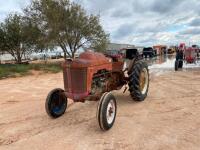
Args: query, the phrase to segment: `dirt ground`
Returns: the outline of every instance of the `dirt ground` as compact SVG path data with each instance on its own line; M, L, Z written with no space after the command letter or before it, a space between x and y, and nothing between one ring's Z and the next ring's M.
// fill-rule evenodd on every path
M45 99L49 91L57 87L63 87L62 73L55 74L37 75L20 78L16 78L0 80L0 150L12 149L21 150L39 150L52 149L59 150L63 149L70 150L118 149L143 150L200 150L200 71L195 71L181 71L176 73L172 71L158 76L152 73L148 98L143 102L139 103L131 100L128 90L124 95L121 91L114 92L118 103L118 109L116 121L112 129L107 132L102 132L97 123L96 116L97 102L91 102L70 104L64 116L56 120L50 119L47 115L44 108Z

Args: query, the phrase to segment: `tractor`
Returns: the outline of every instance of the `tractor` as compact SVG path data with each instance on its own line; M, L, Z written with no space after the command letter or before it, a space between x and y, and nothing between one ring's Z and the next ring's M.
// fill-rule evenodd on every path
M111 57L107 57L103 54L91 51L87 51L80 54L79 58L66 60L66 61L62 63L63 71L64 85L64 89L57 88L51 91L47 96L45 106L47 114L52 118L57 118L63 115L67 108L69 98L75 102L95 101L99 101L97 111L97 118L100 128L104 131L109 130L114 124L117 112L117 104L116 99L111 92L115 90L121 90L124 86L124 94L128 88L132 99L140 102L145 100L147 96L149 87L149 72L147 64L142 60L138 53L137 49L125 49L121 57L115 58Z
M185 61L186 64L196 64L198 55L198 49L197 49L193 47L186 47L184 43L180 44L180 45L176 53L175 69L175 71L178 71L178 69L183 67L183 62Z
M143 57L147 58L148 55L150 59L151 58L155 56L156 56L156 50L155 50L151 47L147 47L149 48L144 48L143 51Z

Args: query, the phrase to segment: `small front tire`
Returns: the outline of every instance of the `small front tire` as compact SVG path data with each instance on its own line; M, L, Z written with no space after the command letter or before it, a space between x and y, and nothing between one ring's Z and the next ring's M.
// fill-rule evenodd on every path
M52 118L57 118L61 116L65 113L67 106L67 98L64 94L64 90L58 88L53 90L48 94L48 95L46 99L45 108L48 115Z
M117 105L115 97L110 93L105 93L101 98L98 106L97 113L97 117L100 128L104 131L106 131L110 129L113 125L115 121L117 110Z

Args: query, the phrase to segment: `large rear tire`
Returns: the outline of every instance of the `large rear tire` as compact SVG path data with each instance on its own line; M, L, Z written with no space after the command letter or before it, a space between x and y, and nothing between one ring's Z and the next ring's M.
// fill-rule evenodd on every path
M178 71L179 65L179 61L176 60L175 63L175 71Z
M117 105L115 97L110 93L105 93L101 98L99 102L98 108L97 111L97 117L100 128L104 131L106 131L110 129L113 125L115 121L117 110Z
M184 61L180 60L178 65L179 66L177 67L182 69L183 67L183 62Z
M149 87L149 72L147 63L146 63L143 61L139 61L135 63L132 69L128 74L129 74L129 88L130 94L133 100L138 101L144 101L147 96Z
M65 113L67 106L67 98L64 94L64 90L58 88L53 90L48 94L48 95L46 99L45 108L48 115L52 118L57 118L61 116Z

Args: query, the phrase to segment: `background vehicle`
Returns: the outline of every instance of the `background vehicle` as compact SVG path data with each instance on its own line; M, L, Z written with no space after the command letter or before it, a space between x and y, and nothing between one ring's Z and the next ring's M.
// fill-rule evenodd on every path
M181 43L176 53L175 69L176 72L178 69L183 67L183 63L185 60L186 64L190 63L190 64L194 63L196 64L198 53L196 48L192 47L186 47L184 43Z
M143 55L146 59L149 55L150 58L156 56L156 50L155 50L151 47L147 47L149 48L144 48L143 51Z
M156 46L152 46L154 47L152 48L156 50L156 54L161 56L162 55L168 54L167 53L167 46L165 45L154 45Z
M193 63L196 63L197 57L197 50L195 48L191 47L187 48L184 52L184 56L186 63L191 63L189 64Z
M57 118L63 115L67 107L68 98L72 99L75 102L84 102L87 100L92 101L96 101L100 100L97 111L97 118L99 125L102 130L109 130L114 124L117 111L117 105L115 97L112 95L111 91L120 89L124 86L126 87L124 92L129 88L130 94L134 101L144 101L147 96L148 92L149 84L149 73L147 64L139 58L137 50L133 49L124 49L125 57L117 59L112 57L107 57L101 53L97 53L90 51L84 52L80 54L79 58L72 60L68 60L62 64L63 68L64 84L65 89L55 89L50 92L47 97L45 107L48 115L53 118Z
M192 45L193 48L196 49L197 57L198 60L200 57L200 49L199 45Z
M118 59L123 57L123 55L120 50L109 50L107 51L106 51L105 55L106 57L110 57L115 61L119 60Z
M170 46L167 50L167 54L174 54L176 51L177 47L175 46Z
M180 44L176 52L175 68L175 71L179 70L178 69L183 67L184 52L186 49L186 44L184 43L180 43Z
M184 57L183 50L178 49L176 53L175 67L175 71L179 70L178 69L183 67L183 59Z

